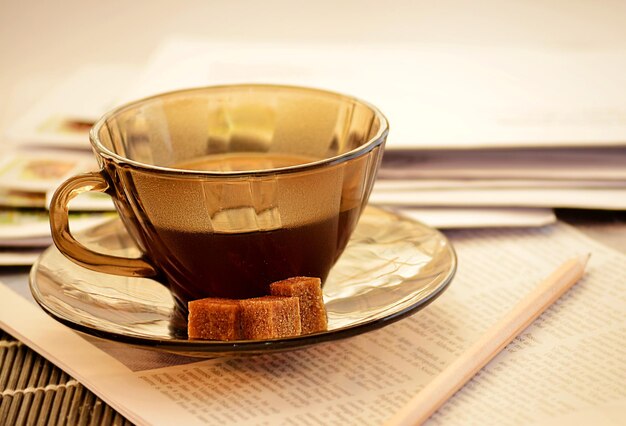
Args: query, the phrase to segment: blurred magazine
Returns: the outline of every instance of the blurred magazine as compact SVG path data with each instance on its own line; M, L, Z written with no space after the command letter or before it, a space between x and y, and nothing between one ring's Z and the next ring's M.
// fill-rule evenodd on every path
M8 129L4 137L17 144L35 147L76 149L89 150L88 132L94 122L106 112L116 106L121 95L134 80L137 70L133 67L120 64L92 64L79 69L74 73L68 76L64 82L43 95L35 105Z

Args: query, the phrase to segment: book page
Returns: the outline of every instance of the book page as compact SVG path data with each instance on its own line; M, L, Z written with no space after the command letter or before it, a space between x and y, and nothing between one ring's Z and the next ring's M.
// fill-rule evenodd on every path
M381 425L481 335L490 326L562 262L575 255L592 252L586 276L499 355L430 419L432 424L558 424L579 417L608 424L623 417L626 398L626 332L623 314L626 310L626 256L594 242L570 226L560 223L537 229L465 230L448 232L459 256L459 271L449 289L429 306L412 316L377 331L341 341L325 343L301 350L260 356L226 358L198 361L190 359L132 369L127 357L142 356L124 345L118 352L99 349L82 338L70 338L74 350L69 351L63 334L76 335L53 321L7 287L0 287L2 301L16 299L0 312L0 322L12 332L62 365L66 370L137 424L298 424ZM98 354L98 366L93 366L93 353Z

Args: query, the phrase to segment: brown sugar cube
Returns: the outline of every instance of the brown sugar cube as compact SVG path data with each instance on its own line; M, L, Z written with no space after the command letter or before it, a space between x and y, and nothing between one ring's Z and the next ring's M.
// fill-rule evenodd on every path
M188 302L189 317L188 315L188 335L190 339L228 340L241 340L240 324L241 310L239 301L235 300L216 298L206 298Z
M240 300L241 310L241 330L243 338L251 340L279 338L293 336L301 334L301 328L299 304L298 298L294 297L283 297L266 296L250 299Z
M300 302L300 310L302 334L308 334L327 330L328 325L326 309L324 304L320 278L311 277L293 277L270 284L270 294L274 296L288 296L297 297Z

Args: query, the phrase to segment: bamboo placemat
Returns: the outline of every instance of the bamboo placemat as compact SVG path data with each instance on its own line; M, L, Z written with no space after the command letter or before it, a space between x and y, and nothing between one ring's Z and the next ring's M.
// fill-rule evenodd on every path
M133 425L130 422L70 376L18 341L0 329L0 425L124 425Z

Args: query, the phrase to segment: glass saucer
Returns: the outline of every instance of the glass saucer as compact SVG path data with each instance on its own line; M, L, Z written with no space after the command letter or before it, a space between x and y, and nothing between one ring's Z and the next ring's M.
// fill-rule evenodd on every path
M350 337L385 326L425 307L446 289L456 271L456 255L448 239L437 230L392 212L370 206L364 212L344 253L332 270L324 287L324 297L328 314L328 331L313 334L264 341L222 341L188 340L186 329L186 320L175 307L173 297L167 287L156 281L148 279L123 277L95 272L81 267L68 260L53 245L43 253L31 270L30 285L34 298L49 315L71 328L101 338L189 356L211 357L216 355L261 353L299 348L322 342ZM117 219L78 234L78 240L91 248L113 254L137 257L139 253L118 218Z

